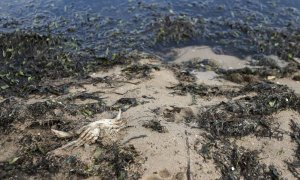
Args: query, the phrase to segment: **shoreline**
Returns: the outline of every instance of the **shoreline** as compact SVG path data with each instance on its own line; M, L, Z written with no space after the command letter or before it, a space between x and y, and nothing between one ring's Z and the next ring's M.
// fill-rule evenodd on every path
M289 168L294 166L287 164L296 161L296 150L299 145L293 140L293 131L290 127L290 119L300 124L299 113L300 109L299 91L300 83L291 79L297 72L283 78L277 77L268 80L269 74L252 73L251 77L243 71L234 71L234 77L240 73L243 78L231 79L223 75L234 70L257 67L250 65L250 61L242 60L232 56L217 55L206 47L189 47L178 50L178 59L166 64L156 59L143 58L126 65L119 65L92 73L85 79L78 80L70 78L58 79L50 83L53 87L68 84L67 92L61 95L49 94L33 94L26 98L3 98L1 112L6 112L4 129L0 135L1 139L0 165L3 169L0 173L0 177L57 178L86 178L90 179L123 176L129 179L143 179L147 180L160 179L213 179L229 177L244 177L248 175L267 178L277 176L275 172L280 172L280 176L289 179L296 178ZM77 149L65 151L58 151L53 155L46 154L69 141L57 139L51 132L51 128L68 131L79 127L84 122L90 122L103 118L113 118L119 108L123 110L123 117L127 122L127 128L119 133L117 140L104 145L100 138L95 144L83 146ZM218 122L217 115L225 126L216 126L211 120ZM290 86L293 90L278 84L277 81ZM220 74L219 69L226 69L226 73ZM265 124L256 124L260 118ZM236 158L232 157L232 153L236 153ZM240 128L239 123L246 128Z

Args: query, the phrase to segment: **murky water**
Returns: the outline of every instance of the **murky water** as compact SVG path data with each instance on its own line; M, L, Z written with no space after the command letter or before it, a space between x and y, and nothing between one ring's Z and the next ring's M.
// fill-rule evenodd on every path
M8 32L18 30L32 31L42 33L50 33L64 36L76 40L81 48L86 48L93 49L96 53L101 54L123 51L127 52L133 50L150 51L177 46L183 46L193 44L203 44L217 46L221 46L226 49L236 49L245 53L249 53L258 48L251 47L251 43L247 43L253 36L252 31L280 31L288 29L294 32L299 32L300 26L300 0L197 0L193 1L187 0L146 0L142 1L132 0L112 0L108 1L104 0L78 0L74 1L64 0L0 0L0 32ZM179 31L174 36L161 38L161 32L165 32L166 25L169 21L173 22L169 25L173 27ZM196 33L190 36L188 35L192 33ZM181 40L187 36L188 38ZM182 32L187 32L187 35Z

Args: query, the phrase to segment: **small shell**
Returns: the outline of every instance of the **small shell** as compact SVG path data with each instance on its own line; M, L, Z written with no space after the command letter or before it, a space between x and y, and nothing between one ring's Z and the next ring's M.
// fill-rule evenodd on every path
M67 132L55 130L56 129L51 129L51 130L57 137L62 138L66 138L71 137L74 135L72 134Z

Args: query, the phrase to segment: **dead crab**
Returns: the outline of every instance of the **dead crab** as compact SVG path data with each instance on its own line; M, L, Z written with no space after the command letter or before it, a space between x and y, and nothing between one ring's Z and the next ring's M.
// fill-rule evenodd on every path
M118 115L113 119L102 119L88 124L82 127L78 130L69 132L60 131L53 129L50 130L58 137L61 138L67 138L79 135L79 139L70 142L63 146L57 149L65 149L69 147L79 147L85 144L90 144L95 143L95 142L102 134L114 136L114 134L124 127L125 123L125 122L121 120L121 110L120 108Z

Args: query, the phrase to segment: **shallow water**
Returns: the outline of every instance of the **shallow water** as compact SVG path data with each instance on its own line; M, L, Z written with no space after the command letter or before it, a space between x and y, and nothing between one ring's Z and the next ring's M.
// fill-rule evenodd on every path
M247 53L251 53L253 49L249 44L244 44L251 36L244 32L242 28L234 26L244 26L249 30L257 29L262 30L272 28L280 31L287 28L299 32L300 26L300 0L250 0L246 1L240 0L198 0L193 1L185 0L146 0L142 1L132 0L112 0L108 1L100 0L78 0L74 1L62 0L0 0L0 32L8 32L19 30L32 31L42 33L49 33L58 34L76 40L81 48L87 48L92 49L99 54L111 53L121 51L126 51L139 50L148 52L164 48L175 47L189 45L204 45L221 46L228 49L236 48L240 51ZM173 39L162 43L155 40L166 17L172 20L183 19L192 23L195 29L196 35L189 39L184 41L177 41Z

